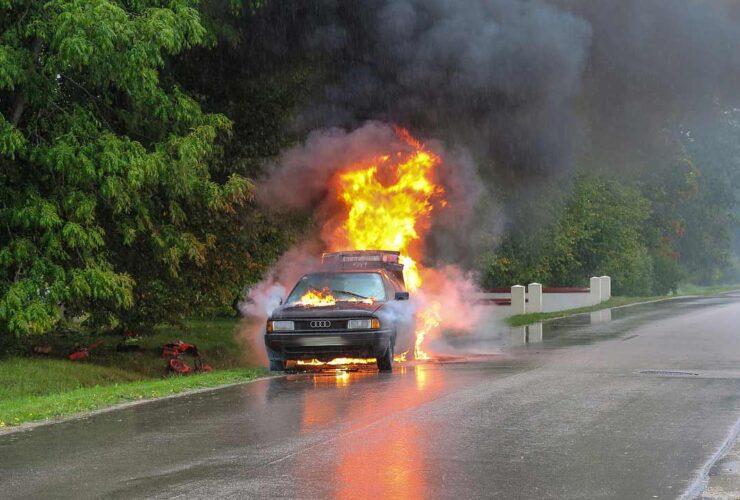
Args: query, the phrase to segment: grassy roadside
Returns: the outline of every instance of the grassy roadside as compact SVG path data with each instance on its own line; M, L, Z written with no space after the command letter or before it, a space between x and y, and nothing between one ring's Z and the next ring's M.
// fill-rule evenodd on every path
M251 380L266 375L266 370L250 366L244 361L245 355L234 340L238 321L234 319L188 320L182 327L160 326L152 336L143 338L140 352L120 352L116 350L117 338L102 338L104 345L91 351L90 359L80 362L72 362L62 358L72 348L65 344L63 339L44 339L54 343L51 356L19 356L0 359L0 428L36 421L67 416L100 409L121 403L167 396L198 389ZM204 355L206 361L214 368L213 372L193 375L164 377L166 361L160 357L161 347L164 343L177 340L194 343ZM185 361L192 364L190 358L184 357Z
M193 390L252 380L266 374L264 369L236 369L234 370L223 370L191 376L177 376L164 379L148 379L131 382L85 387L53 394L37 395L20 395L7 399L0 397L0 428L23 423L67 416L91 411L127 402L163 397Z
M607 301L593 306L572 309L545 313L530 313L512 316L506 319L508 325L516 327L551 319L577 314L587 313L599 310L658 300L684 296L702 295L707 296L731 291L740 289L740 285L727 285L704 287L693 285L682 285L679 289L677 295L663 296L625 297L621 296L613 297Z

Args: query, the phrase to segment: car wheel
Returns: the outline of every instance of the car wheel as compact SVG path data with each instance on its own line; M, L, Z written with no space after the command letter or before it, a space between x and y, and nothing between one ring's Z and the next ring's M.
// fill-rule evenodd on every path
M393 356L393 342L391 341L384 355L377 358L377 364L379 371L384 372L392 372Z
M270 359L269 362L269 370L272 371L284 371L285 369L285 362L282 360L276 360Z

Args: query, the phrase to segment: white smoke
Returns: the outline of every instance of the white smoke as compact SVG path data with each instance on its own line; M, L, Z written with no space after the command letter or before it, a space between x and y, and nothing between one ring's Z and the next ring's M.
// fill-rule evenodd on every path
M288 250L268 272L264 279L247 290L245 298L238 306L243 319L237 339L248 357L247 361L254 363L267 364L267 359L262 337L267 319L276 307L280 305L299 278L305 274L317 268L320 261L320 251L315 243L310 241Z

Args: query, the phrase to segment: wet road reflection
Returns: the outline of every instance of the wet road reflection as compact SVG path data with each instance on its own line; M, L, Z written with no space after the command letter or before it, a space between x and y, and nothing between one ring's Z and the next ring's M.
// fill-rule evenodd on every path
M424 455L431 433L426 423L406 418L405 411L423 405L470 381L468 377L454 378L446 377L442 365L406 363L399 366L393 374L380 373L370 367L359 367L353 370L317 369L269 381L267 398L275 408L293 399L292 411L273 418L293 420L301 435L324 435L318 446L331 452L318 462L315 453L301 453L284 465L285 473L299 483L312 485L310 496L344 499L373 497L381 484L384 498L423 498L427 491ZM319 479L328 475L336 479L328 484Z
M368 498L377 492L379 483L383 485L384 498L423 498L425 490L424 444L423 437L428 434L420 423L396 418L401 410L417 406L439 394L444 388L442 373L423 365L401 366L392 377L403 379L401 384L388 385L380 390L366 390L367 396L342 398L340 405L328 405L321 390L331 387L348 390L350 385L374 381L382 383L382 378L388 378L388 374L380 374L369 369L307 374L289 377L290 383L310 383L315 389L305 391L301 408L301 424L304 431L333 426L337 430L336 437L329 442L333 452L328 463L317 464L314 456L306 455L298 457L293 473L300 482L309 484L316 479L317 470L338 479L332 496L339 499ZM351 426L340 432L342 422L353 422ZM386 439L386 432L392 432L393 439Z
M654 303L649 303L601 310L518 327L510 327L500 324L492 327L481 335L471 337L459 336L444 342L437 342L436 352L451 352L459 356L503 354L507 352L519 352L523 349L554 349L587 344L620 336L629 330L650 322L662 320L697 309L734 303L740 297L740 293L704 298L689 297Z

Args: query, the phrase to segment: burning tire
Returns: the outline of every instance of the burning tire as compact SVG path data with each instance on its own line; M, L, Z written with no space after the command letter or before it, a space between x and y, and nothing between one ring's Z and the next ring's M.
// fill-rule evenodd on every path
M376 359L377 364L379 371L384 372L391 372L393 363L393 342L391 342L388 348L383 356Z

